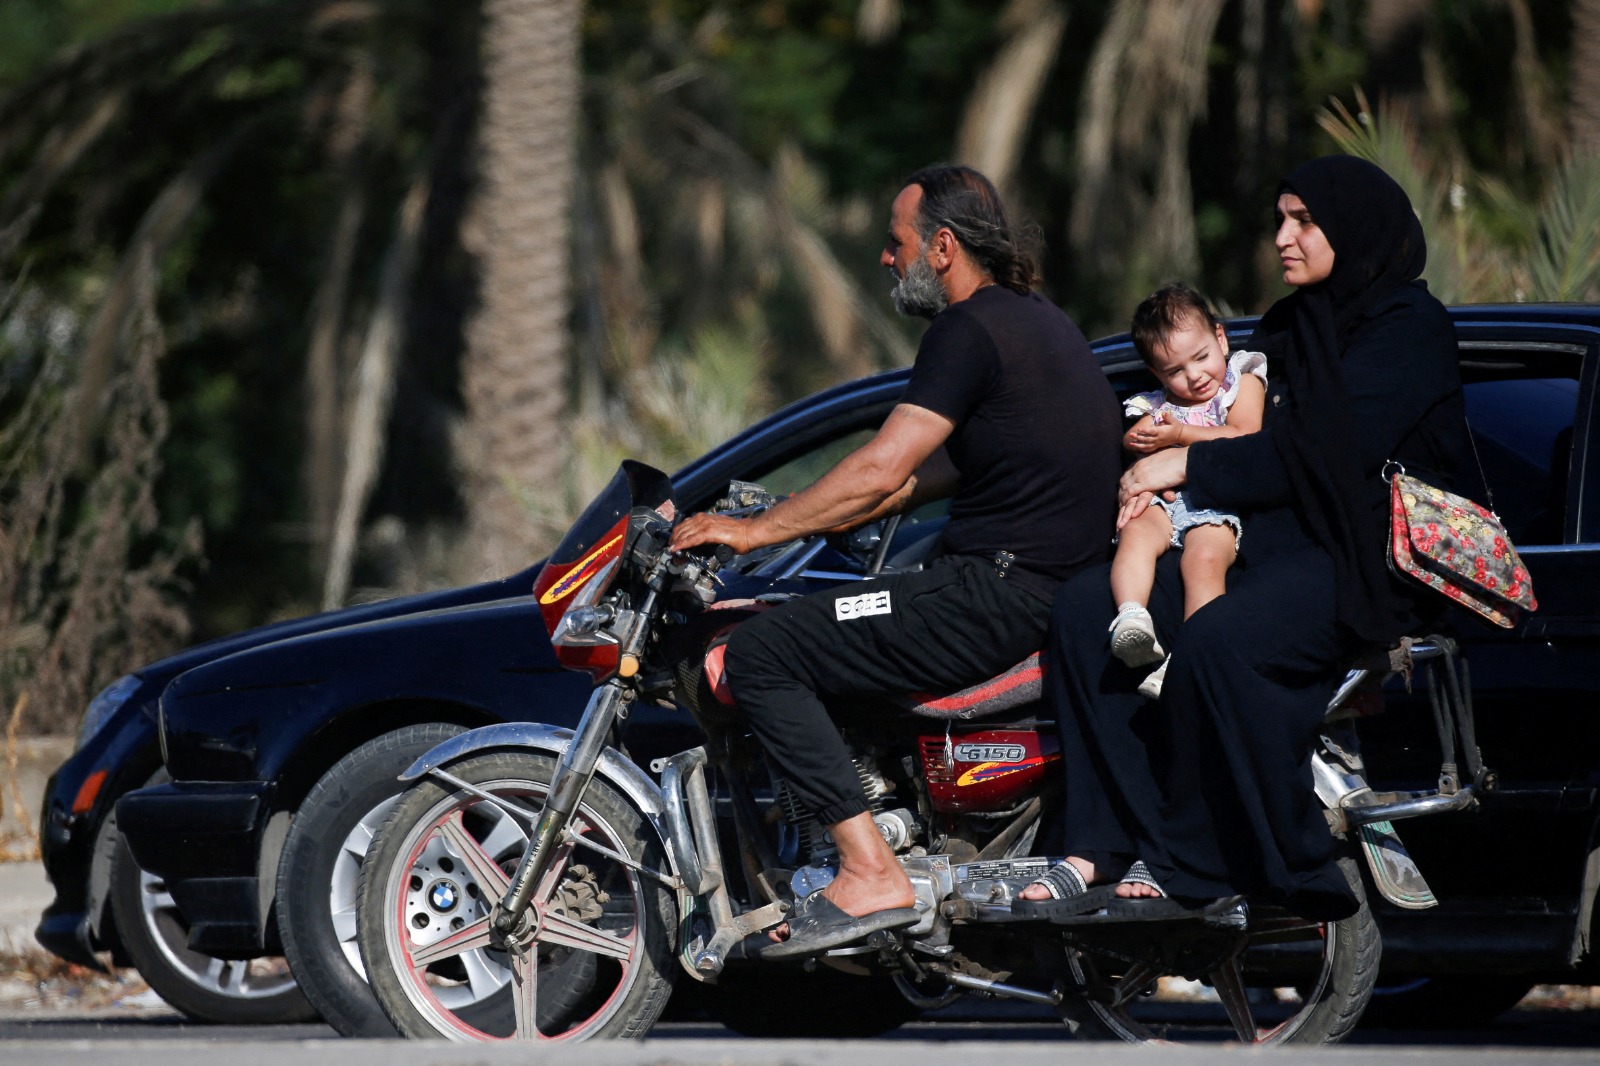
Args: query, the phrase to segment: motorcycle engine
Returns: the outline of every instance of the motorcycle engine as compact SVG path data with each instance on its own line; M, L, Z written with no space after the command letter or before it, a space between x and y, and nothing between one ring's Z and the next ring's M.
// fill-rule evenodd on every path
M779 855L784 862L800 865L817 865L836 855L837 849L827 829L802 803L787 779L775 777L778 804L783 815L786 831L780 834ZM890 808L885 800L893 794L895 786L878 771L875 759L869 755L858 754L852 758L870 809L881 835L896 853L904 852L924 836L924 827L912 811L902 808Z

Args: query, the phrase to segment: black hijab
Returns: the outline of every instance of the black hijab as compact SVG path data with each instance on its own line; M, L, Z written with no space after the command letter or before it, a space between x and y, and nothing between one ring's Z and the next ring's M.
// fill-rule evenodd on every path
M1352 156L1329 156L1303 164L1286 176L1279 189L1299 196L1336 253L1331 276L1282 300L1263 319L1261 331L1272 334L1290 400L1291 417L1274 419L1270 431L1295 488L1299 513L1317 542L1335 561L1339 592L1337 618L1342 625L1364 641L1389 642L1401 635L1410 600L1393 584L1386 566L1387 526L1375 512L1373 486L1365 484L1352 439L1340 366L1350 334L1399 290L1417 284L1427 257L1423 231L1402 188L1376 165Z

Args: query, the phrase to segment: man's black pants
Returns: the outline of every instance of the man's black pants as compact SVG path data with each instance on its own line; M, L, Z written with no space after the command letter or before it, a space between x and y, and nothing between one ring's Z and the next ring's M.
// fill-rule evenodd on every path
M990 559L973 556L942 557L922 571L857 582L805 597L757 617L735 630L727 646L725 665L732 693L777 768L820 821L830 826L868 810L867 802L847 749L823 704L827 698L890 693L956 691L1003 672L1043 646L1050 605L1012 584Z

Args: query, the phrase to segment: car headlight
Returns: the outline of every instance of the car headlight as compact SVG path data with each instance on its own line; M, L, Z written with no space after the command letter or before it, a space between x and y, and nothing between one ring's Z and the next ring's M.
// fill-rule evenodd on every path
M140 680L136 675L125 675L111 683L91 700L85 712L79 731L77 745L79 749L86 744L104 727L111 717L132 695L139 686Z

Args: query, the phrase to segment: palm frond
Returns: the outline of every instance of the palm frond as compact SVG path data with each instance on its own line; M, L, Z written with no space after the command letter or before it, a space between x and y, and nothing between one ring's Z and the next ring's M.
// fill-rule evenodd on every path
M1376 110L1371 107L1363 91L1356 89L1355 96L1358 110L1353 114L1342 101L1332 100L1318 119L1319 124L1343 151L1374 163L1391 176L1405 191L1419 215L1436 207L1440 198L1440 185L1423 160L1415 124L1404 107L1381 100Z
M1530 297L1542 300L1567 301L1593 299L1600 284L1600 154L1590 153L1573 154L1557 173L1547 193L1539 221L1538 236L1529 260Z
M1442 301L1453 302L1482 298L1473 291L1476 236L1465 220L1467 184L1450 174L1440 174L1425 152L1410 113L1401 105L1381 100L1376 110L1371 107L1363 90L1355 89L1356 112L1334 99L1318 117L1319 124L1341 150L1376 164L1398 183L1406 193L1423 228L1429 248L1427 277L1430 288Z

